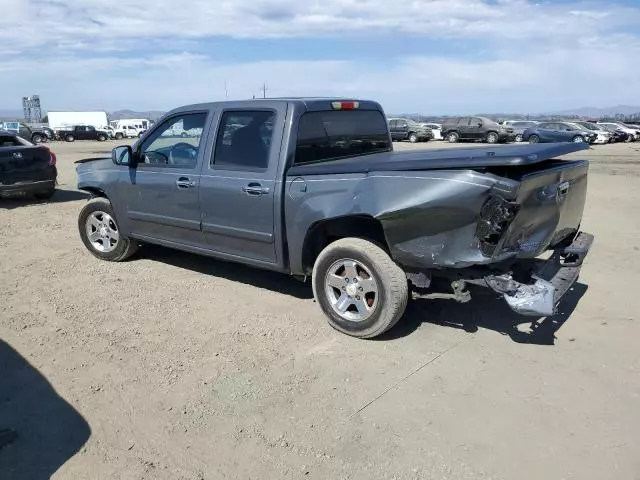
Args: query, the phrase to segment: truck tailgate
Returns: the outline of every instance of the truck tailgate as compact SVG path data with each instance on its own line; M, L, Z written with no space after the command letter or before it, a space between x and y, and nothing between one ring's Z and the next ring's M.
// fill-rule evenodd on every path
M519 257L532 257L538 255L548 248L560 243L577 232L581 223L587 190L588 161L564 161L547 169L524 174L521 178L514 203L518 205L518 210L503 237L501 244L497 249L500 253L517 252Z

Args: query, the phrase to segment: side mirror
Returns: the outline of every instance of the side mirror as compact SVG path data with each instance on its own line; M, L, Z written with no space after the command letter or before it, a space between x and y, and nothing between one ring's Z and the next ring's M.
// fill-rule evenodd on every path
M133 152L131 146L127 145L123 146L119 146L112 149L112 155L111 153L112 160L115 165L133 165Z
M483 125L483 123L482 122L478 122L477 125L477 127L482 127Z

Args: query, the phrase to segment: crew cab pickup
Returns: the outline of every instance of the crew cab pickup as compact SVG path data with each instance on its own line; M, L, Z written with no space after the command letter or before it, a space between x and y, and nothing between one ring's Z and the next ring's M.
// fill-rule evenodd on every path
M588 161L556 158L588 147L583 144L520 145L394 152L384 112L376 101L317 99L268 99L188 105L169 112L132 145L114 147L111 158L90 158L76 162L78 188L90 192L92 197L78 214L79 237L92 255L108 261L123 261L147 242L289 274L301 280L311 280L314 296L332 327L355 337L370 338L384 333L402 317L411 292L424 293L444 284L451 299L468 301L467 284L483 285L500 294L514 311L527 315L552 316L562 296L575 281L594 237L580 230L587 189ZM196 135L185 139L172 134L176 130L195 131Z
M68 142L72 142L76 140L92 140L105 141L109 138L109 134L106 130L98 129L93 126L87 125L77 125L70 127L66 127L57 131L58 138L66 140Z

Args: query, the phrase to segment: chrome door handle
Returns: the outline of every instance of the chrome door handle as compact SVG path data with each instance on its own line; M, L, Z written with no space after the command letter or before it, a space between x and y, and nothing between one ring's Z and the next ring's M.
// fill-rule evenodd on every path
M195 182L186 177L181 177L176 180L176 186L179 188L191 188L195 186Z
M244 187L243 188L243 192L247 193L249 195L255 195L257 196L270 193L269 192L269 188L265 187L263 187L259 184L255 183L250 183L250 184Z

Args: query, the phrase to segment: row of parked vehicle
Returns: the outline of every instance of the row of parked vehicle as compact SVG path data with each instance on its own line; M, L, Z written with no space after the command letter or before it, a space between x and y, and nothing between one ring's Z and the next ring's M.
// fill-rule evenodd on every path
M55 129L45 126L30 126L22 122L16 121L10 122L0 122L0 130L18 135L22 138L30 141L35 144L58 140L70 142L77 140L90 140L105 141L108 139L113 139L120 140L124 138L135 138L141 136L147 130L139 125L129 124L117 124L114 126L97 126L85 124L71 124L62 126Z
M604 144L624 141L633 142L640 139L640 125L633 125L620 122L554 121L510 120L499 123L486 117L475 116L448 118L443 124L418 122L408 118L389 118L388 123L393 141L409 141L413 143L422 141L445 140L451 143L462 141L470 141L485 142L490 144L516 142L542 143L565 142Z

